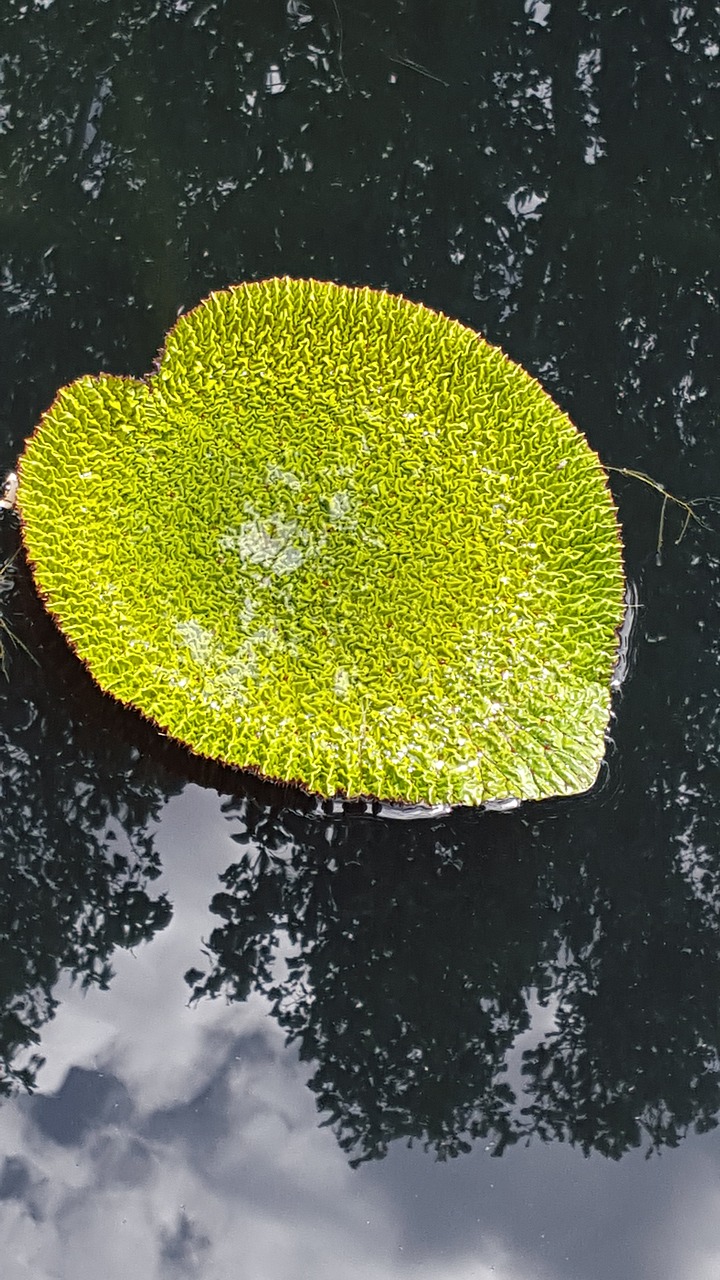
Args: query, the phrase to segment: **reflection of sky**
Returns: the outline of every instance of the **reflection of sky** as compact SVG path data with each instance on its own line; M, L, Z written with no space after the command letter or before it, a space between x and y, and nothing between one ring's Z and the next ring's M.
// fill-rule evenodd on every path
M198 960L199 941L212 926L207 907L217 875L237 854L215 796L190 786L165 809L159 835L166 888L176 911L169 929L134 955L118 952L110 993L63 988L61 1008L42 1041L48 1059L37 1095L8 1102L0 1111L0 1210L4 1280L123 1280L136 1274L146 1280L198 1277L208 1280L398 1279L407 1275L429 1280L665 1280L716 1280L720 1267L719 1142L714 1136L688 1139L679 1149L647 1161L638 1153L614 1163L557 1146L516 1147L497 1160L481 1148L455 1162L437 1163L419 1148L394 1147L386 1160L351 1171L329 1130L319 1128L313 1099L305 1084L308 1074L257 997L242 1006L205 1001L190 1010L182 974Z

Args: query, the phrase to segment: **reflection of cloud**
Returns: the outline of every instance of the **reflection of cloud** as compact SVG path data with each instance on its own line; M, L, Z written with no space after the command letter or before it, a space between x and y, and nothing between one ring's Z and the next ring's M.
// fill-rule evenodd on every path
M313 1104L304 1087L304 1072L293 1056L282 1053L277 1034L264 1037L255 1033L248 1046L240 1036L219 1073L181 1106L144 1113L142 1090L135 1099L135 1113L119 1125L107 1116L73 1148L45 1139L32 1123L33 1109L25 1106L24 1145L30 1146L50 1188L45 1220L41 1227L23 1209L23 1195L0 1209L4 1239L11 1241L11 1256L26 1268L4 1273L5 1279L94 1280L99 1272L109 1280L123 1280L134 1272L150 1280L208 1274L234 1280L241 1257L244 1275L295 1280L338 1276L338 1258L347 1280L390 1280L403 1272L404 1231L367 1179L360 1180L350 1171L329 1134L317 1128ZM521 1280L520 1273L502 1268L503 1251L493 1247L485 1264L481 1250L470 1259L416 1267L413 1274L450 1280Z
M3 1269L4 1280L97 1280L123 1280L135 1273L148 1280L204 1275L235 1280L241 1258L243 1276L283 1280L335 1280L339 1272L348 1280L394 1280L406 1273L407 1232L367 1178L361 1180L348 1169L329 1135L318 1129L298 1064L266 1044L253 1063L236 1069L231 1065L203 1092L175 1110L165 1138L148 1136L163 1120L162 1112L148 1116L142 1134L137 1119L119 1127L107 1121L74 1150L46 1141L29 1125L24 1133L50 1185L45 1221L40 1225L24 1212L21 1198L0 1207L3 1237L9 1243L10 1269ZM522 1271L509 1265L506 1248L482 1239L470 1252L413 1265L413 1275L434 1280L524 1280ZM210 1136L204 1147L198 1136L202 1129Z
M515 218L522 218L537 220L542 216L541 207L547 200L547 196L538 193L531 189L521 188L511 194L506 203L508 208Z
M213 1280L236 1280L240 1258L244 1275L271 1280L331 1280L392 1280L405 1274L409 1229L372 1176L350 1170L331 1133L318 1127L314 1101L306 1086L308 1070L284 1044L284 1037L259 996L238 1007L207 1001L190 1010L182 974L197 960L198 941L212 923L206 908L218 874L237 853L215 797L189 786L165 811L157 840L174 909L173 921L151 947L117 955L112 992L64 990L62 1005L42 1047L49 1060L40 1082L46 1096L15 1100L0 1111L0 1188L0 1229L7 1248L2 1280L122 1280L135 1273L147 1280L213 1275ZM507 1248L480 1237L467 1252L467 1239L442 1260L414 1261L413 1275L434 1280L526 1280L508 1261Z
M81 1061L91 1068L109 1059L144 1112L192 1097L218 1070L238 1025L237 1011L222 1007L196 1018L196 1011L187 1008L187 988L182 975L198 958L199 940L209 931L211 920L207 905L219 874L237 852L215 797L192 785L166 807L156 844L166 871L157 883L170 889L179 914L162 933L158 949L118 954L113 961L112 1020L104 1047ZM78 1011L95 1029L107 1006L102 994L99 1000L84 999ZM264 1011L253 1004L246 1012L244 1026L250 1031L263 1021ZM57 1037L62 1040L61 1021L57 1022Z
M717 1161L706 1155L704 1159L698 1160L697 1176L680 1188L678 1199L660 1224L656 1241L657 1257L664 1257L667 1274L688 1277L692 1280L716 1280L720 1273L720 1197Z
M386 1160L351 1171L331 1132L319 1127L314 1098L305 1086L311 1067L299 1061L260 996L233 1006L210 1000L188 1009L183 973L197 961L198 941L213 923L207 908L219 872L238 854L216 796L189 786L163 813L157 842L166 870L158 888L170 893L175 908L172 922L149 946L115 957L116 977L109 992L68 990L41 1047L50 1060L41 1077L43 1099L17 1099L0 1109L0 1226L3 1280L123 1280L134 1274L154 1280L338 1280L538 1280L606 1280L608 1275L632 1275L639 1280L714 1280L720 1251L720 1228L712 1186L717 1179L716 1139L691 1138L661 1161L646 1162L639 1152L616 1164L557 1145L515 1146L497 1161L479 1144L465 1160L436 1163L421 1149L394 1144ZM526 1036L538 1036L550 1014L533 999L534 1020Z

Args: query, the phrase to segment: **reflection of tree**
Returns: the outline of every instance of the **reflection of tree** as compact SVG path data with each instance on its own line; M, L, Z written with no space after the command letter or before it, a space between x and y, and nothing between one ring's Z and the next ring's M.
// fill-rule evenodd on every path
M418 1135L446 1156L467 1148L468 1139L491 1132L502 1142L512 1139L510 1089L503 1083L504 1057L515 1036L529 1023L524 988L537 981L547 914L537 902L537 871L532 857L520 856L499 821L485 820L501 850L487 858L474 825L452 845L443 824L430 827L358 820L329 822L289 817L283 822L247 809L245 831L236 838L250 847L224 877L225 889L212 902L223 923L209 939L215 968L204 982L195 972L196 994L224 991L241 1000L254 984L271 997L278 1021L300 1045L301 1057L318 1061L312 1082L321 1109L328 1111L343 1146L364 1155L383 1154L391 1138ZM285 934L290 944L286 976L278 979L278 952Z
M719 1030L720 978L717 962L718 928L704 918L704 905L693 900L682 880L669 870L663 877L656 866L642 889L638 883L613 886L619 894L596 899L594 915L577 931L577 951L549 969L548 980L558 1003L554 1033L526 1055L524 1068L530 1101L526 1113L533 1129L546 1139L570 1139L587 1153L594 1149L616 1158L649 1138L651 1147L676 1146L691 1125L700 1131L716 1127L720 1103Z
M116 946L132 947L166 925L171 915L165 895L153 896L148 887L160 871L153 845L152 824L168 792L111 724L103 724L103 702L80 672L74 671L74 691L56 675L74 667L34 605L21 570L16 596L3 599L3 607L26 616L11 623L43 658L36 668L20 650L12 657L9 681L0 681L0 751L3 763L0 785L0 1095L18 1083L31 1088L39 1060L32 1051L42 1026L56 1008L52 989L63 970L85 985L107 986L111 975L110 955ZM84 701L89 698L93 713L92 730L83 727Z

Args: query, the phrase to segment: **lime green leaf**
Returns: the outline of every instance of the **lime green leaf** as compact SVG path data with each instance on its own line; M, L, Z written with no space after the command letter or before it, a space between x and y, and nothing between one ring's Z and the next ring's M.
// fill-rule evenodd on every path
M580 792L592 785L603 757L624 584L618 522L601 463L569 419L525 371L460 323L396 296L313 281L277 279L216 292L172 328L156 372L144 382L105 375L82 378L62 390L27 445L20 467L19 500L25 543L39 589L68 639L101 686L201 754L274 778L298 781L312 792L422 803L470 804Z

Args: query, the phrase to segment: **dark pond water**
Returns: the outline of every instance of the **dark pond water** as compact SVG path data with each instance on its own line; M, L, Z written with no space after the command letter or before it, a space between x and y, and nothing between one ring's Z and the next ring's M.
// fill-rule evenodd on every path
M95 691L48 626L18 558L0 580L1 615L38 661L9 645L1 701L0 1028L0 1227L3 1280L376 1278L380 1280L714 1280L720 1273L720 725L720 536L692 524L680 545L681 512L669 510L658 564L659 495L615 474L630 576L640 596L631 660L600 785L580 799L409 824L286 812L201 773ZM57 387L82 372L144 373L174 318L216 286L285 272L386 287L462 318L536 373L610 465L644 471L693 500L719 494L720 18L711 3L482 0L3 0L0 22L0 465L8 468ZM13 515L0 523L3 561L18 545ZM696 508L718 529L718 509Z

